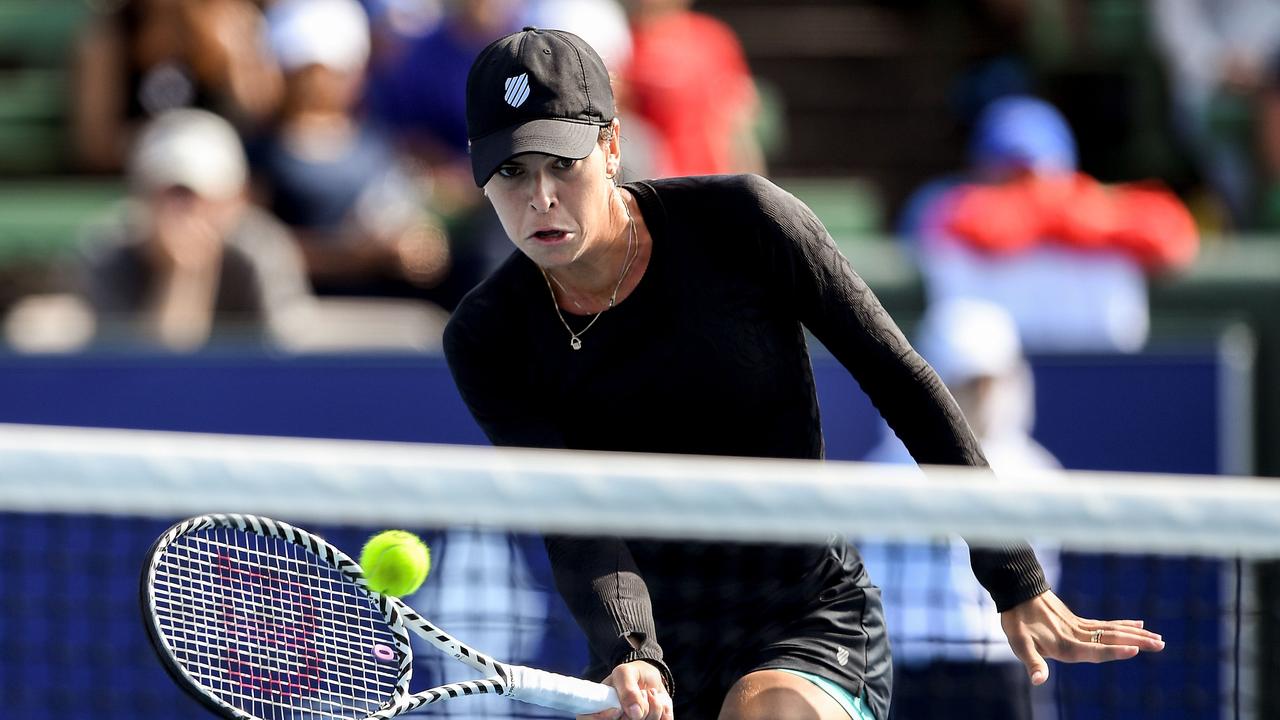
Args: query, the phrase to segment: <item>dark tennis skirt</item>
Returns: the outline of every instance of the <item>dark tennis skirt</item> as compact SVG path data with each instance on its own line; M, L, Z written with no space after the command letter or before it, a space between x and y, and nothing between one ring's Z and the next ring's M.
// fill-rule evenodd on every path
M720 657L695 652L704 662L697 668L680 662L683 642L666 634L662 625L658 628L666 654L676 677L675 716L681 720L716 720L728 690L742 677L757 670L788 668L818 675L846 689L853 697L861 697L878 719L887 719L892 685L892 665L879 589L871 585L856 549L842 540L832 543L814 568L794 588L805 596L798 608L786 613L788 620L751 627L720 625Z

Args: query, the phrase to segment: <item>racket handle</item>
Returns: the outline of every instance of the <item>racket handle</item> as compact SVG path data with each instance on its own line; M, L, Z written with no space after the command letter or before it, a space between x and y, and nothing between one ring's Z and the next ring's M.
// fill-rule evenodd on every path
M592 713L611 708L620 708L620 703L614 688L602 684L518 665L506 665L511 680L508 696L524 702L577 714Z

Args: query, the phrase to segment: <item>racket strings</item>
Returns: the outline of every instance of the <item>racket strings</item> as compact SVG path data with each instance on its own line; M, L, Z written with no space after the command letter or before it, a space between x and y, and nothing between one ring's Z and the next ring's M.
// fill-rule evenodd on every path
M300 642L287 634L275 632L269 624L259 624L250 628L233 628L228 630L211 619L210 614L220 610L208 604L195 601L191 610L174 609L160 619L161 627L169 631L175 637L185 629L195 627L206 634L221 632L226 637L241 642L260 641L280 649L280 659L298 663L316 662L316 650L304 641ZM348 634L342 639L331 644L331 650L340 651L330 655L329 659L336 662L359 663L365 662L367 640ZM248 665L253 665L255 661L251 658L238 658L236 654L228 653L228 657L235 658Z
M154 581L155 612L159 626L179 664L207 690L253 716L278 720L324 717L362 718L379 708L394 693L401 676L394 649L398 646L384 620L347 577L306 550L286 541L230 529L219 529L180 537L168 546L156 566Z
M175 596L187 600L187 605L168 608L166 614L158 618L164 627L171 627L176 631L195 624L207 632L227 630L225 625L216 625L217 619L213 614L222 612L225 608L210 602L202 596L175 592ZM260 639L280 647L305 647L294 636L278 631L279 623L247 619L240 625L233 625L227 631L228 635L246 641ZM339 649L351 648L350 660L361 660L368 647L368 638L363 635L340 630L331 634L332 647Z
M315 596L296 591L280 589L280 597L291 602L263 601L253 596L242 598L242 602L256 613L258 617L272 616L297 622L307 621L307 615L295 608L317 606L326 610L345 609L350 602L345 595L335 604L335 596L330 593ZM216 610L221 607L203 587L193 587L184 576L168 576L157 572L154 582L155 587L166 590L176 596L182 596L193 605L198 605L205 610ZM228 562L226 555L199 548L175 545L167 549L178 559L189 560L196 564L207 563L200 568L207 573L218 564ZM364 633L351 632L340 626L333 629L338 636L346 635L356 642L362 642L366 637ZM296 574L308 567L301 563L292 561L284 566ZM254 561L261 565L273 556L267 553L257 553ZM305 599L306 605L300 605Z

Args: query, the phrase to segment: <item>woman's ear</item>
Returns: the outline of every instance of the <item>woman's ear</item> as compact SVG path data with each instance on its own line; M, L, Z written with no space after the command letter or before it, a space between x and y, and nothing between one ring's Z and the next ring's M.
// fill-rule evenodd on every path
M617 178L620 169L621 159L620 126L620 122L616 117L611 124L611 131L609 140L606 146L606 170L609 177L613 179Z

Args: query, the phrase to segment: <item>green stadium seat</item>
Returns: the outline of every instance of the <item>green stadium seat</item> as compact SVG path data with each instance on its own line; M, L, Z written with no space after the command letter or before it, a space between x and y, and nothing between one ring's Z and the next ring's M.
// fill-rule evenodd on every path
M51 260L71 249L78 240L81 226L107 211L124 196L125 188L120 180L68 180L34 182L0 181L0 264L41 262Z
M68 168L66 128L69 108L69 68L76 35L89 16L91 3L80 0L0 0L0 174L37 174L57 172Z
M65 71L45 68L27 68L19 70L0 71L0 122L42 120L59 120L64 116L68 103L68 85Z
M0 172L15 174L37 173L60 169L65 161L66 143L65 123L68 94L65 71L45 68L26 68L0 72Z
M76 34L90 13L90 3L80 0L0 0L0 59L6 65L54 67L65 66Z
M864 235L880 233L884 231L886 211L880 193L869 181L855 177L807 177L803 178L775 178L776 183L796 196L810 207L824 224L832 236L838 240Z

